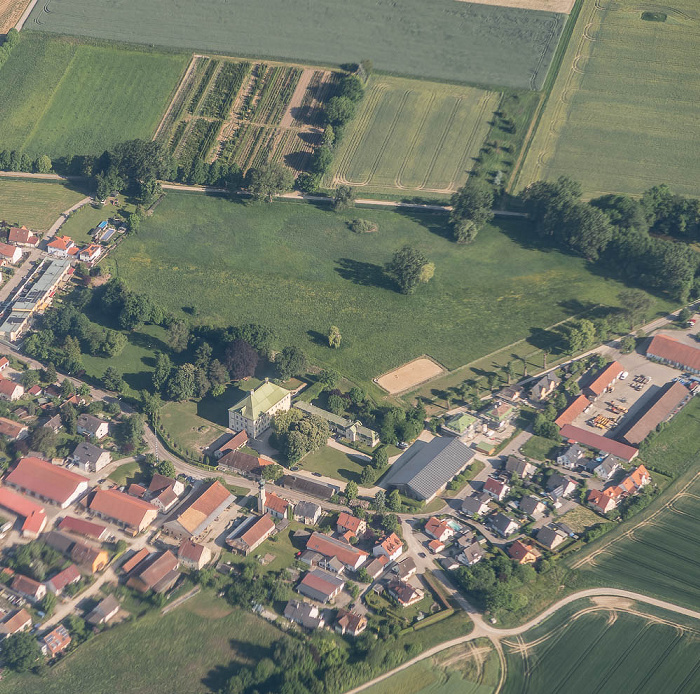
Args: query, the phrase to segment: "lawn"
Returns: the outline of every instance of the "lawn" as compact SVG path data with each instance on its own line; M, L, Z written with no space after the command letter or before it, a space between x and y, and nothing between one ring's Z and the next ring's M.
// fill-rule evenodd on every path
M674 625L676 616L665 612L663 617L671 623L624 612L611 613L608 608L585 614L557 613L541 625L519 637L505 640L507 675L503 694L552 694L563 691L573 694L596 692L664 692L688 693L698 691L700 684L700 670L697 666L700 656L700 632L695 628L684 632ZM583 609L587 605L579 601L578 608Z
M271 655L271 645L283 635L277 628L247 611L232 609L222 600L205 591L164 616L158 611L153 611L141 619L115 627L85 643L72 655L40 677L30 674L19 676L5 676L2 685L3 694L64 694L187 694L219 690L241 663L254 663Z
M108 479L114 482L119 486L127 485L127 483L140 482L142 473L140 462L135 462L125 463L116 468L108 477Z
M700 144L700 131L697 127L697 104L700 99L700 53L697 49L697 0L679 0L670 8L660 8L669 15L665 22L643 21L641 8L609 0L583 0L584 4L552 92L519 179L519 188L539 179L568 175L581 182L586 195L594 196L610 192L638 194L658 183L668 183L678 193L696 196L700 194L700 161L696 155Z
M56 222L60 214L85 197L84 193L80 192L70 185L40 181L0 178L0 216L3 220L13 223L22 224L34 230L42 231L47 230ZM0 102L0 111L4 107ZM0 80L0 91L3 84Z
M367 461L360 462L358 458L330 446L326 446L321 449L304 457L300 464L305 471L316 472L343 481L354 481L359 484L362 471Z
M541 436L533 435L524 443L520 450L521 454L539 461L553 460L557 450L560 446L552 440Z
M305 548L305 540L296 540L297 545L293 545L291 535L296 531L304 528L303 524L290 520L289 526L273 537L266 540L248 557L244 557L236 553L224 550L221 560L237 564L243 564L263 557L268 554L274 555L274 559L262 567L264 571L278 571L282 569L291 567L294 563L297 554Z
M302 347L313 362L331 366L353 380L364 382L425 353L452 369L526 337L537 342L546 327L598 304L616 305L623 285L590 272L584 260L549 249L544 251L529 247L529 227L523 222L499 221L481 231L474 245L460 246L448 239L444 215L371 210L351 211L341 214L299 203L243 204L216 197L171 192L140 230L107 259L107 267L133 290L145 292L176 315L190 321L194 311L198 322L216 324L260 323L274 328L278 348L291 343ZM387 283L381 267L406 242L421 250L437 266L433 280L410 296L400 295ZM380 231L371 235L350 232L346 222L358 214L377 223ZM339 350L328 349L326 335L331 324L339 326L343 341ZM656 301L654 308L667 309L669 304Z
M88 233L101 222L110 218L121 219L120 211L124 210L131 211L135 209L133 205L125 203L123 196L119 196L119 206L108 205L97 207L91 204L82 207L75 211L61 227L61 233L71 237L78 245L92 243L92 238ZM112 237L111 241L116 241L122 234L118 234Z
M372 78L358 114L349 127L336 156L328 183L358 186L361 192L410 192L450 193L463 185L487 136L490 121L498 107L500 94L479 89L438 84L406 79L377 76Z
M160 410L160 423L171 435L174 441L178 443L181 447L199 454L226 431L227 423L222 417L218 416L214 420L200 416L202 406L209 401L215 401L220 402L222 412L232 405L234 401L224 400L224 396L217 398L208 397L204 400L199 402L189 401L168 403ZM207 413L211 418L211 408Z
M23 33L22 39L0 71L0 128L3 148L22 151L34 156L46 154L52 158L65 155L98 154L119 142L136 138L150 139L188 61L187 54L170 54L142 51L112 46L87 45L73 39Z
M577 504L569 511L564 515L558 518L577 533L582 533L588 528L594 525L607 523L603 518L588 508Z
M144 3L137 0L52 0L36 5L27 26L45 31L121 41L205 50L249 56L274 57L325 64L339 64L368 59L381 71L427 78L538 89L542 86L567 15L441 0L428 4L415 0L398 4L388 1L363 0L350 4L341 0L324 0L323 6L290 4L279 0L261 0L253 4L240 0L201 0L196 3L175 3L159 0Z

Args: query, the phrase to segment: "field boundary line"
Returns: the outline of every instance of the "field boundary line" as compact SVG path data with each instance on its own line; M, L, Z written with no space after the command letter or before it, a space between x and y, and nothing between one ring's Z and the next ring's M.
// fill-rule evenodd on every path
M18 31L21 31L34 8L38 0L32 0L21 16L14 28Z
M188 79L196 64L199 58L200 57L193 53L191 60L174 92L167 108L153 135L152 140L156 140L160 134L162 128L168 117L175 107L176 101L181 91L184 89Z

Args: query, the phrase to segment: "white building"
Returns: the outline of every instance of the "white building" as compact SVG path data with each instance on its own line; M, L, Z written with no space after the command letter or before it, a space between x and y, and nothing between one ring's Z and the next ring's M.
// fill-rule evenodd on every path
M267 381L256 389L250 391L248 395L229 409L229 428L235 431L245 430L249 437L255 438L265 431L270 425L272 417L279 412L284 412L289 410L291 406L291 392Z

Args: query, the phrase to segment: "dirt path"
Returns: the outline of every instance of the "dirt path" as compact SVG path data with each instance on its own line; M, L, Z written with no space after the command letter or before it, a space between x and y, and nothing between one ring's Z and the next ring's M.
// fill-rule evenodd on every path
M161 120L154 134L152 139L156 140L159 136L164 125L168 120L175 109L179 107L183 90L189 89L192 76L200 56L194 54L170 102L168 107Z
M459 1L487 5L508 7L531 10L547 11L558 13L569 14L575 4L575 0L456 0Z
M304 69L290 100L288 107L278 125L280 129L290 128L296 120L292 114L293 109L299 108L302 104L308 87L316 70L310 69Z

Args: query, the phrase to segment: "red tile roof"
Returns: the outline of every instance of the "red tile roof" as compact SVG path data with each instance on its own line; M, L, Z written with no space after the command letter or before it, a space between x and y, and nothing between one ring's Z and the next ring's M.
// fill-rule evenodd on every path
M327 557L331 557L336 556L342 563L352 567L359 566L364 557L368 556L367 552L356 548L341 541L336 540L322 533L314 532L307 542L306 548L319 553Z
M130 572L142 561L150 554L149 550L147 548L143 548L135 553L132 557L122 564L121 569L126 573Z
M13 395L18 387L21 388L21 386L13 381L0 376L0 393L1 393L9 397Z
M436 553L442 550L445 546L443 542L437 539L433 539L427 544L430 550Z
M221 506L228 501L233 501L233 497L229 491L218 481L214 481L195 498L186 502L184 508L177 517L177 522L188 532L192 534Z
M616 361L614 361L603 369L603 370L589 386L587 386L587 390L593 392L596 396L602 394L605 390L624 370L622 366Z
M265 508L275 512L282 515L285 515L289 506L289 502L272 493L266 495L265 504Z
M178 556L186 560L198 562L205 550L205 546L190 539L186 539L181 544L178 551Z
M561 436L571 441L577 442L595 449L612 454L628 462L634 459L638 453L638 449L632 446L627 445L577 427L568 424L560 429Z
M271 516L266 513L253 523L239 538L243 543L249 547L253 547L263 537L270 533L274 529L275 524Z
M133 528L138 528L143 522L146 515L150 511L157 511L157 507L149 503L112 489L106 490L98 489L89 504L90 510L100 513L110 518L115 519Z
M8 635L11 635L23 629L32 624L32 617L26 609L22 608L15 613L15 614L0 625L0 633Z
M39 237L33 234L30 230L23 226L24 227L13 227L9 229L8 239L10 243L18 244L19 243L30 244L34 245L39 242Z
M436 517L432 517L426 522L425 529L426 533L430 534L436 537L440 537L447 530L451 530L451 529L447 522L443 521Z
M516 540L508 549L508 553L510 557L520 562L524 559L534 556L536 558L541 556L540 552L533 546L519 540Z
M45 516L45 511L42 506L11 490L5 487L0 487L0 506L22 517L28 517L34 514Z
M71 642L71 638L67 629L63 625L59 625L42 639L48 650L50 657L66 649Z
M176 481L174 478L169 477L156 473L155 473L152 478L148 488L148 491L152 493L162 491L175 485Z
M141 569L136 572L137 575L129 579L128 584L143 592L151 589L168 574L177 568L178 562L177 558L168 549Z
M66 236L56 236L52 241L48 243L48 247L53 248L59 250L66 250L72 246L73 246L73 242L71 238Z
M226 453L230 451L236 450L245 444L248 440L247 431L243 430L234 435L225 443L217 449L217 453L223 456Z
M13 245L2 243L0 241L0 255L10 258L12 258L19 247Z
M4 356L0 358L0 369L4 368L5 367L10 363L8 358ZM34 386L37 387L39 386Z
M77 567L73 564L70 564L67 568L57 574L46 582L48 588L49 584L53 588L55 592L60 592L67 586L81 579L81 574Z
M85 477L35 457L25 457L20 460L15 468L6 478L6 483L14 485L60 504L64 503L77 492L79 486L88 481Z
M146 491L146 488L136 483L131 483L127 489L127 494L139 498L143 497Z
M555 421L555 424L560 427L571 423L591 404L587 397L583 395L579 395L576 399L572 401L569 405L558 417Z
M336 525L337 527L345 529L357 534L363 522L362 519L343 511L339 514Z
M0 417L0 435L5 435L12 439L16 439L22 432L28 430L26 426L4 417Z
M484 485L483 489L492 493L499 495L503 492L504 488L507 486L505 482L492 477L488 477Z
M106 532L107 528L96 523L72 517L67 516L59 523L58 530L65 531L99 540Z
M646 352L647 356L654 356L681 365L685 368L696 370L700 370L700 349L695 348L680 342L666 335L657 335L651 340Z
M306 574L300 584L313 589L323 594L328 598L334 595L340 589L340 585L325 579L319 572L311 571Z
M18 573L12 581L11 588L16 591L29 596L36 596L38 591L42 588L42 584L39 582L31 578Z
M380 544L383 549L390 555L394 554L394 552L400 548L402 548L403 544L401 540L395 533L391 533L391 534L382 540Z
M621 437L628 443L632 445L640 444L660 423L666 421L670 416L690 394L688 388L680 382L673 382L665 386L660 396L656 400Z

